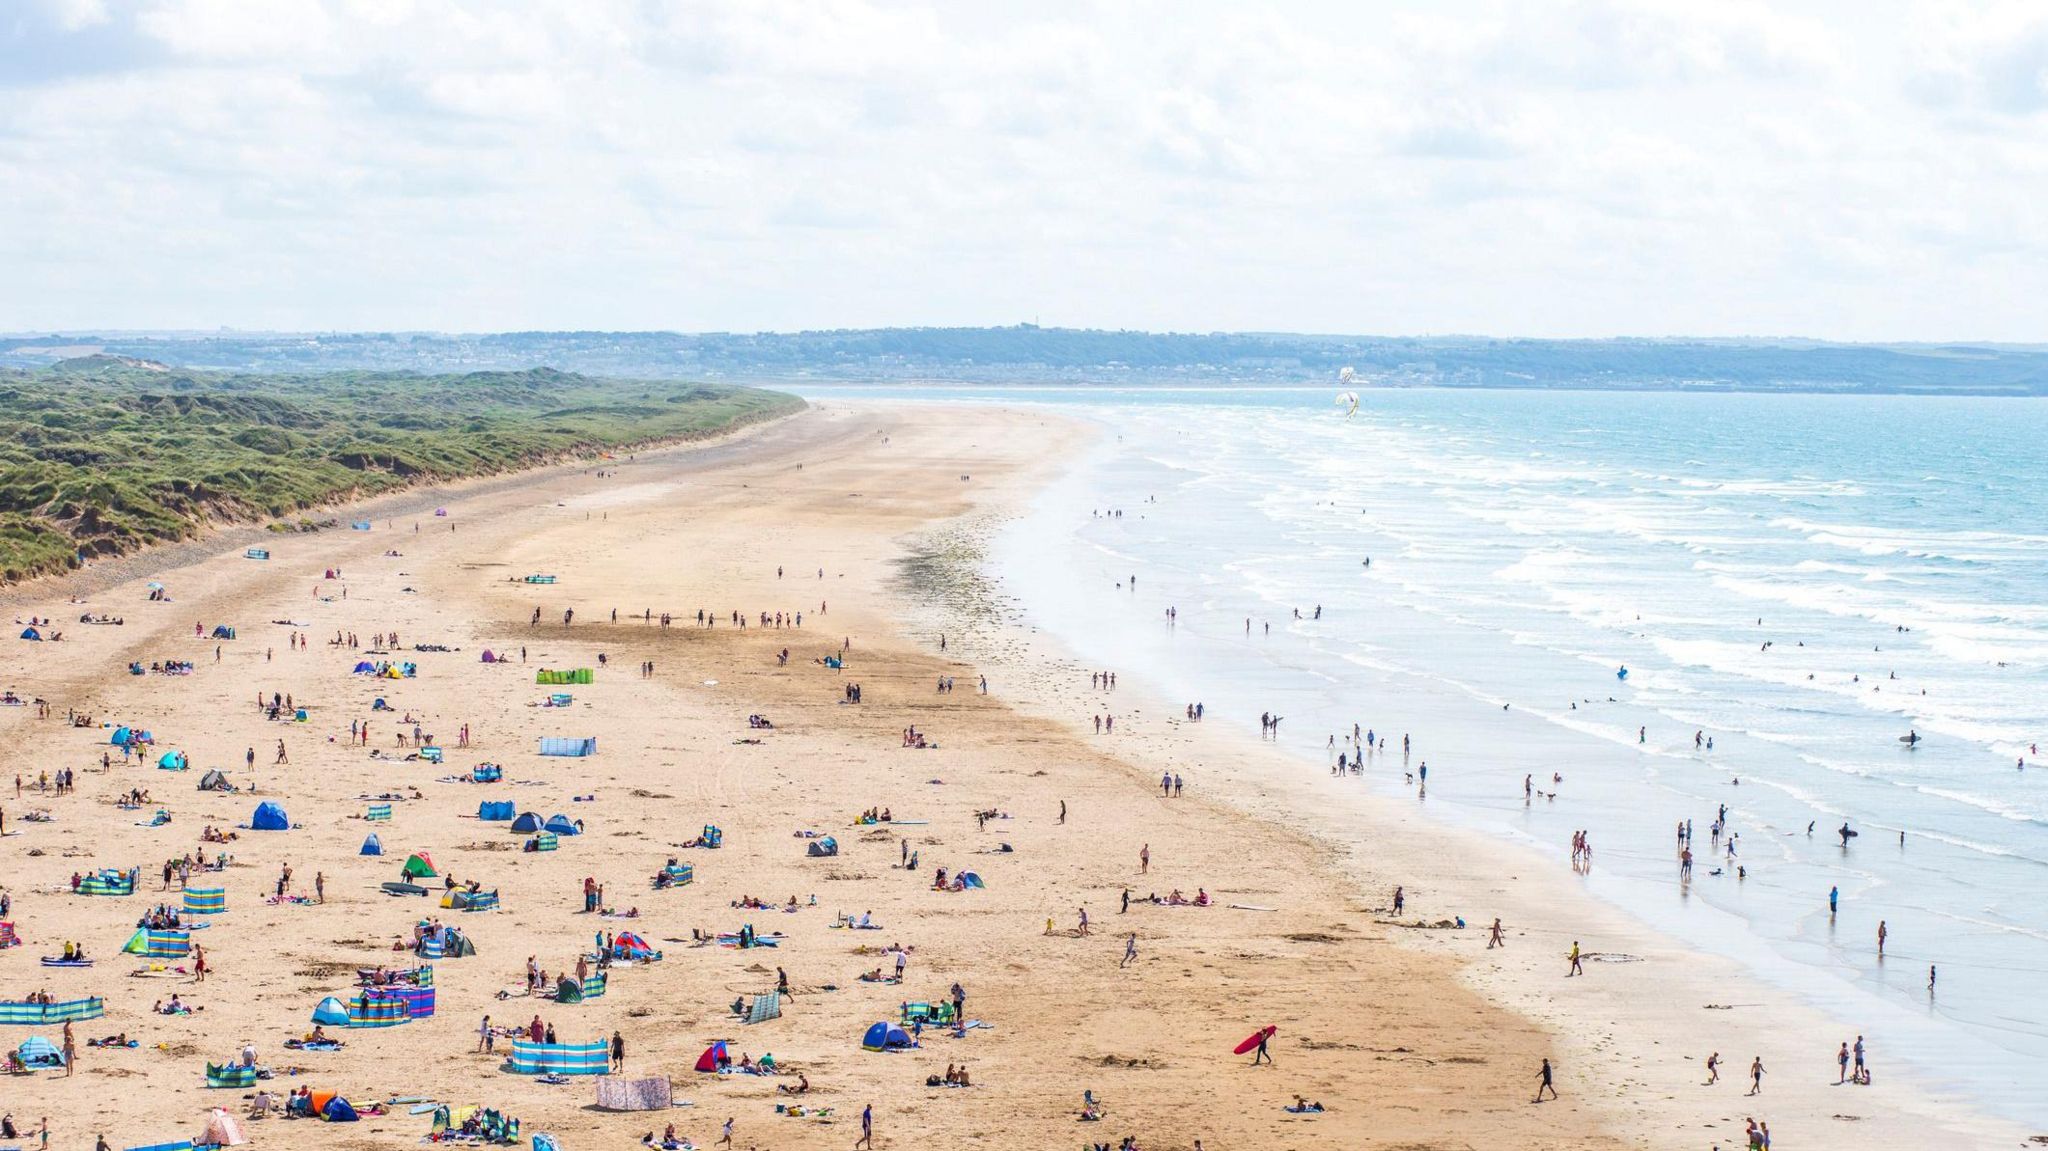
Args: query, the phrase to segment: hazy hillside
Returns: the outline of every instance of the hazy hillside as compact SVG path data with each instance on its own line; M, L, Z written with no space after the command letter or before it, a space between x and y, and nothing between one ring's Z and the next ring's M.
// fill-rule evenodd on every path
M1853 345L1790 341L1676 340L1516 340L1461 337L1407 338L1250 333L1177 334L1023 327L926 328L747 334L644 332L525 332L477 335L409 333L106 334L0 339L0 363L33 366L57 357L97 351L190 368L248 371L403 370L430 372L525 369L544 366L610 376L744 380L1055 382L1207 382L1292 383L1332 381L1343 366L1355 367L1366 386L1437 386L2048 394L2048 347L1950 345Z

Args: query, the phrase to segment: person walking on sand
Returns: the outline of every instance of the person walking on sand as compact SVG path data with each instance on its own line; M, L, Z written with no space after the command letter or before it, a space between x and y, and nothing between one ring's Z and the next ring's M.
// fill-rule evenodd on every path
M1844 1041L1840 1046L1837 1057L1838 1067L1838 1073L1837 1086L1847 1082L1850 1057L1848 1042Z
M1138 954L1135 932L1128 934L1124 955L1119 965L1119 969L1135 964Z
M1505 946L1503 929L1501 919L1497 916L1490 927L1489 940L1486 949L1492 949Z
M1539 1074L1539 1086L1533 1102L1538 1103L1543 1101L1545 1091L1548 1091L1552 1100L1557 1099L1557 1094L1554 1087L1552 1066L1548 1058L1543 1058Z
M1148 874L1150 857L1149 846L1149 842L1141 846L1140 858L1141 866L1141 874Z
M854 1146L858 1148L866 1147L872 1148L873 1131L872 1104L865 1105L861 1117L861 1126L862 1134Z
M734 1119L730 1117L723 1124L721 1137L716 1145L727 1146L733 1145L733 1137Z
M615 1073L623 1069L625 1057L625 1045L621 1033L615 1029L610 1042L610 1054L612 1069Z
M479 1026L477 1052L488 1054L492 1053L494 1045L494 1033L491 1023L491 1017L485 1013Z
M1750 1071L1752 1086L1747 1095L1752 1096L1759 1095L1761 1090L1761 1080L1766 1072L1759 1056L1755 1056Z
M1718 1071L1720 1064L1720 1059L1717 1051L1710 1054L1706 1062L1707 1078L1705 1085L1715 1085L1718 1081Z
M1876 935L1877 941L1877 952L1879 960L1884 957L1884 950L1888 933L1886 921L1881 920L1878 926Z
M1262 1029L1255 1051L1253 1066L1259 1065L1262 1061L1269 1065L1274 1062L1270 1054L1268 1044L1270 1029Z
M1566 977L1578 976L1584 974L1581 962L1581 951L1579 942L1575 940L1569 954L1569 969Z
M290 763L286 749L285 741L280 738L277 742L276 757L274 761L274 765L281 765Z
M63 1024L62 1035L62 1049L65 1065L65 1074L68 1078L73 1075L75 1068L75 1042L72 1023L68 1021Z

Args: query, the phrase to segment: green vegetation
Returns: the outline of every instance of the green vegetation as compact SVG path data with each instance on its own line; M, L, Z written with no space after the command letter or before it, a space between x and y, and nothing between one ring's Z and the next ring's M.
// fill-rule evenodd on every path
M608 451L708 436L796 410L803 402L780 393L730 386L668 381L599 379L545 369L453 375L348 372L302 375L205 373L105 355L32 371L0 371L0 577L13 581L65 569L79 556L101 556L195 535L210 523L251 521L430 481L484 475Z

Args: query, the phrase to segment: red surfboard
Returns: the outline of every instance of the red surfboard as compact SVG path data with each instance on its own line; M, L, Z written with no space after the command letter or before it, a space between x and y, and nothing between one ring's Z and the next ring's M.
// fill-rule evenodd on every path
M1261 1042L1268 1039L1277 1032L1277 1028L1270 1025L1255 1033L1239 1044L1234 1049L1233 1054L1241 1055L1250 1052L1259 1046Z

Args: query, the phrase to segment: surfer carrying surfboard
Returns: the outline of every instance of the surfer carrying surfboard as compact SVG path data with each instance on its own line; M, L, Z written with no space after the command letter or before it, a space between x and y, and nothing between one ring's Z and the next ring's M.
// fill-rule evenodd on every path
M1273 1060L1268 1049L1268 1041L1278 1030L1275 1026L1269 1025L1262 1028L1236 1046L1233 1053L1240 1055L1249 1051L1254 1052L1253 1066L1263 1063L1272 1064Z

